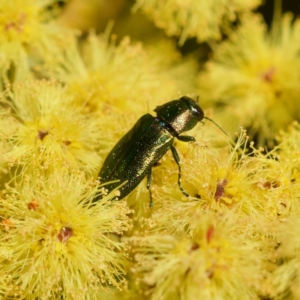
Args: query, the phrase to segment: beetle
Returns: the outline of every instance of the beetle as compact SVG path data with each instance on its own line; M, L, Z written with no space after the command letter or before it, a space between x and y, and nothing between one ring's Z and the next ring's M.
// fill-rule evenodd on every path
M104 162L98 176L101 184L113 181L115 181L105 186L109 192L115 189L119 186L119 195L114 197L113 200L120 200L126 196L147 176L147 188L150 193L150 207L153 206L152 196L150 187L152 176L152 168L170 148L178 168L178 185L182 193L188 197L188 193L181 187L181 169L179 156L177 151L173 145L175 138L184 142L191 142L195 141L195 137L180 134L187 131L195 127L197 123L203 120L204 114L197 102L186 96L184 96L178 99L168 102L154 109L157 115L156 117L149 114L143 115L136 123L129 132L124 135L109 153ZM94 202L102 198L100 194L94 198ZM124 185L120 186L121 182Z

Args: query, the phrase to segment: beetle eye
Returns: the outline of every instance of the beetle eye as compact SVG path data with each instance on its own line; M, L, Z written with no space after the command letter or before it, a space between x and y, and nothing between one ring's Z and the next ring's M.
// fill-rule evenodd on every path
M197 105L197 106L192 108L193 114L194 112L196 116L197 114L198 120L199 121L201 121L203 119L204 115L204 114L201 108Z

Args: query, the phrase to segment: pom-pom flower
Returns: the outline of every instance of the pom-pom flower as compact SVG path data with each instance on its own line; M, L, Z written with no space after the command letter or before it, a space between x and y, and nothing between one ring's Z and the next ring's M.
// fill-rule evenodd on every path
M274 138L280 129L285 128L295 119L299 118L300 106L299 98L300 82L300 71L298 67L300 63L300 24L299 19L292 23L292 15L288 14L283 16L279 23L274 23L271 33L267 31L267 26L258 15L251 15L243 18L240 28L235 32L231 33L229 39L225 41L216 48L213 60L206 65L206 71L200 74L199 81L199 93L208 105L218 104L220 108L217 119L223 119L222 126L229 131L235 130L237 125L247 128L250 136L256 135L259 145L264 145L266 140L270 142L267 146L272 147Z
M165 1L153 0L137 0L133 10L140 9L148 15L154 22L157 26L164 29L168 35L174 36L180 36L180 43L183 43L187 38L196 37L199 41L203 41L213 39L221 39L222 36L220 27L229 25L227 23L234 21L237 13L248 11L256 7L260 4L261 0L233 1L221 1L217 0L209 1L196 1L190 0L186 1L170 0Z
M229 150L222 148L218 151L212 150L210 146L201 148L198 144L191 146L181 163L182 173L182 185L191 197L188 198L183 196L177 185L178 170L172 168L163 175L168 180L159 178L156 180L157 186L154 193L158 199L155 203L154 210L152 215L155 220L164 220L168 227L173 232L184 229L188 232L196 231L198 224L197 220L207 211L225 214L230 211L237 217L250 216L258 218L263 215L262 203L262 199L256 196L254 188L257 180L253 176L257 166L253 167L255 159L246 153L246 146L248 141L248 137L243 130L239 136L238 140L234 146Z
M295 122L286 132L281 132L280 136L277 140L279 145L272 150L265 153L261 151L253 149L253 154L255 157L250 165L252 170L251 174L253 184L252 191L256 198L259 199L260 207L264 217L273 222L275 220L281 221L288 217L298 215L300 212L299 202L300 190L299 182L300 154L300 139L299 124Z
M4 0L0 0L0 83L2 88L3 80L20 80L25 78L31 76L30 71L37 62L44 61L45 58L50 59L50 57L61 54L62 49L65 49L66 41L73 39L71 31L56 24L52 21L53 17L50 13L49 6L54 4L56 0L12 0L8 1Z
M13 85L13 90L7 93L12 100L5 103L12 107L12 114L4 113L1 124L5 125L0 131L0 137L2 141L7 143L9 149L4 156L5 161L11 166L23 167L25 170L29 168L37 167L52 171L66 165L82 169L89 173L98 170L100 163L100 158L98 154L95 150L99 139L99 131L97 125L91 116L81 114L71 103L70 97L65 92L63 87L59 84L54 82L38 81L31 81L20 84Z
M111 106L129 114L132 113L132 106L134 105L136 114L139 115L149 108L149 104L154 107L174 97L178 98L179 93L187 92L193 89L195 81L192 77L196 75L195 60L184 60L170 43L161 43L159 47L146 48L140 43L132 43L129 37L125 37L117 44L114 36L110 37L108 28L105 34L98 36L92 33L88 36L87 40L80 45L72 43L65 55L57 58L57 62L53 65L48 65L47 75L67 84L67 89L79 106L84 106L87 111L92 111L101 115L106 114L112 114ZM181 81L182 76L188 81ZM164 89L160 86L164 81ZM113 113L119 113L116 109Z
M126 285L125 276L128 265L128 260L125 244L120 242L117 236L130 228L130 222L127 216L130 212L124 201L111 201L110 197L106 197L94 204L91 202L98 191L97 182L87 181L82 174L77 172L71 175L61 171L44 178L41 173L36 177L27 179L26 185L19 189L10 189L0 198L1 230L0 235L1 271L9 277L7 297L12 296L28 299L84 299L95 299L95 293L101 288L106 289L110 287L122 288Z
M275 299L300 299L300 275L299 271L300 265L300 230L299 232L300 224L299 218L294 216L295 217L290 217L279 223L273 224L273 230L278 243L273 260L277 263L277 267L274 272L270 274L269 283L269 295Z
M198 220L198 227L192 236L180 232L170 235L166 232L162 234L152 233L150 229L145 231L145 237L132 237L133 247L137 265L131 269L135 277L135 283L140 286L142 292L153 300L160 299L216 299L221 300L256 299L256 289L262 277L261 269L263 256L259 249L260 244L252 239L247 231L243 231L238 226L238 222L231 216L223 218L214 214L203 214ZM154 228L164 228L169 225L163 222L157 222Z
M280 156L280 158L290 162L294 162L295 174L296 177L299 177L300 165L299 166L300 160L300 125L298 122L294 122L288 129L280 132L279 136L277 136L277 140L279 144L280 143L277 149L276 154Z

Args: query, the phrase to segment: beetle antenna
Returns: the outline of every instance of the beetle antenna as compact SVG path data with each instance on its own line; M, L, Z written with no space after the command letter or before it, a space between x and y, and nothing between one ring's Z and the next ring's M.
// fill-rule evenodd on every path
M227 137L229 137L227 133L215 122L211 119L207 117L203 117L206 119L210 121L216 125Z

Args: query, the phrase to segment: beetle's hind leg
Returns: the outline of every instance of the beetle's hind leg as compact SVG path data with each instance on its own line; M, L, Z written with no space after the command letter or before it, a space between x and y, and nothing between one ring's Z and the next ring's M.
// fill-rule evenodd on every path
M175 147L173 146L171 146L171 150L175 161L178 166L178 185L182 193L187 197L191 196L182 188L181 183L181 172L180 159L177 151Z
M149 191L150 197L150 201L149 205L151 209L153 207L153 203L152 194L151 187L150 187L152 179L152 168L150 168L147 174L147 188Z

